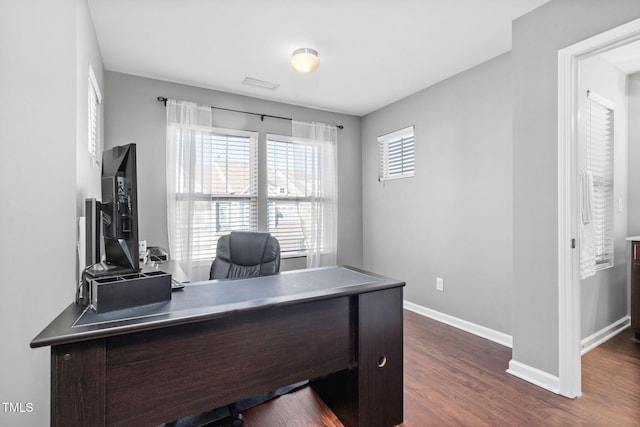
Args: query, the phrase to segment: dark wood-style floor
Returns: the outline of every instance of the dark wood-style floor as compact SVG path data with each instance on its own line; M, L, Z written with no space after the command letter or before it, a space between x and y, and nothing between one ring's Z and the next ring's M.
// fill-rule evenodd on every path
M447 426L640 426L640 344L632 340L632 334L628 330L583 356L583 396L576 399L568 399L552 393L505 373L511 356L511 349L405 310L404 319L404 427ZM342 426L339 420L308 387L248 410L243 413L245 427L276 427ZM217 427L226 425L222 421Z

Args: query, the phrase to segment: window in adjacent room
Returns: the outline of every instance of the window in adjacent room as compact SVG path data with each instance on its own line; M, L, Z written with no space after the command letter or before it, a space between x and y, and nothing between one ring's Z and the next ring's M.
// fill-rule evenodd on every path
M592 216L594 225L595 235L596 268L603 268L614 265L614 241L613 237L614 223L614 179L613 175L614 167L613 125L614 119L614 111L612 103L592 92L588 92L587 129L587 145L586 154L587 170L591 173L593 184Z
M296 141L290 137L271 135L267 135L267 203L268 231L280 241L282 255L301 253L306 252L304 226L313 220L312 198L321 178L321 151L317 145Z
M101 142L99 137L100 121L100 113L101 93L92 67L89 64L88 87L88 151L94 165L100 165Z
M415 164L414 159L414 127L412 126L387 134L378 137L379 149L379 181L385 181L395 179L410 177L414 175Z
M257 231L257 134L250 132L227 130L216 131L176 128L176 218L176 259L181 260L180 254L190 253L191 261L214 259L218 237L234 230Z

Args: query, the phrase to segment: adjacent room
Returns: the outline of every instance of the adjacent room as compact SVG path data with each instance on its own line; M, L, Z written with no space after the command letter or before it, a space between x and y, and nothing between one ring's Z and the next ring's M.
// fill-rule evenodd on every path
M2 203L0 209L1 333L0 426L78 425L221 426L637 425L640 415L640 183L636 165L640 160L640 2L633 0L283 1L27 0L0 4L0 120Z

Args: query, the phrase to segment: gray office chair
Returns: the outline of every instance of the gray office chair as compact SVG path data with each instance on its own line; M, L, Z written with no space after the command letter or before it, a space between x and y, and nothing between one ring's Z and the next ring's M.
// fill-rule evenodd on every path
M213 262L210 271L209 280L253 277L270 275L278 273L280 268L280 246L278 240L268 233L250 232L232 232L228 235L222 236L217 240L216 257Z

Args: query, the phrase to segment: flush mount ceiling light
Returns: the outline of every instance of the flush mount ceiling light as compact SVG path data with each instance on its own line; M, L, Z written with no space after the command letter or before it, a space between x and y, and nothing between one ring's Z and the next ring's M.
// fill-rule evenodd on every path
M295 50L291 59L291 64L293 68L300 72L305 73L309 73L315 70L319 66L320 60L317 51L313 49L307 48L301 48Z

